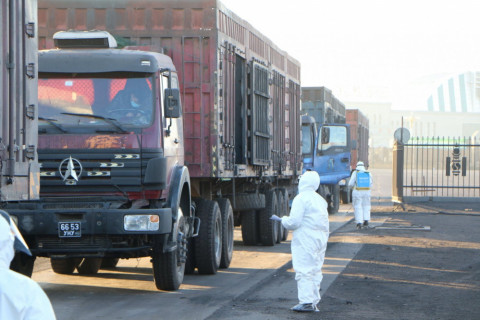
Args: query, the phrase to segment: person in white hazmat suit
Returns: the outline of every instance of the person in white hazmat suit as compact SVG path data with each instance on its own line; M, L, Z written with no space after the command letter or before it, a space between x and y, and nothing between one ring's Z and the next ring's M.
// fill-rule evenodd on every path
M290 215L280 218L275 215L272 216L272 220L280 221L285 228L289 230L293 230L293 236L291 244L292 260L293 267L295 271L295 279L297 283L298 297L299 303L291 309L294 311L304 312L318 311L317 305L321 299L320 294L320 286L323 278L322 271L329 234L329 221L327 208L328 204L316 191L320 184L320 176L314 171L306 171L300 178L298 189L300 193L293 199Z
M31 256L31 253L13 221L5 211L0 210L0 319L25 320L35 319L36 320L47 320L56 319L51 303L47 296L38 284L33 280L10 269L10 264L14 256L16 250L23 252Z
M371 212L371 187L373 182L371 174L366 170L363 162L359 161L356 166L356 168L353 172L351 176L348 184L349 188L353 188L352 193L352 201L357 230L363 228L361 227L368 228L369 226L369 221L371 217L370 210ZM361 181L357 178L361 176L363 181Z

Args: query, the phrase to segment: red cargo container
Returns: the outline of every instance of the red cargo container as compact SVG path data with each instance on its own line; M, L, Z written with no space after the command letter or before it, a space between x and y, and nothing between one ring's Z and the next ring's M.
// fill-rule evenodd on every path
M356 141L356 148L351 150L351 163L352 169L355 169L358 161L363 161L367 169L369 165L368 155L369 157L369 143L369 120L360 110L356 109L346 109L346 123L350 125L351 135L351 139Z
M300 171L301 166L299 128L300 65L297 61L281 50L267 38L216 0L188 1L119 1L106 0L84 1L63 1L41 0L39 4L39 35L40 49L53 47L52 36L56 31L70 29L82 30L99 29L105 30L117 37L122 37L132 44L162 51L172 57L179 73L184 106L185 159L192 177L204 178L251 177L259 176L260 166L264 176L278 175L291 176ZM243 118L243 109L247 110L247 118ZM252 90L247 95L247 87Z
M254 244L260 241L264 244L272 245L287 236L280 227L274 225L269 218L273 212L283 215L288 208L288 198L296 194L295 187L302 168L300 134L300 64L245 21L215 0L182 1L170 0L129 0L125 1L103 0L69 1L63 0L39 0L39 48L44 49L53 48L52 36L55 32L68 29L81 30L104 30L110 32L121 42L153 51L160 51L171 57L178 71L183 102L185 163L188 167L191 178L192 196L207 199L229 198L233 205L236 226L242 224L242 233L245 243Z

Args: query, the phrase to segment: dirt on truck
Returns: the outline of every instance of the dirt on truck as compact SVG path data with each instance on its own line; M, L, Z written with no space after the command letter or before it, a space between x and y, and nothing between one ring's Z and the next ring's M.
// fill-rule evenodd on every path
M39 161L41 165L40 200L33 203L17 202L10 205L19 217L20 228L35 255L50 258L53 270L58 273L96 273L100 268L115 266L119 259L151 256L155 284L159 289L176 290L187 273L214 274L218 268L228 268L233 256L233 228L241 225L244 244L273 245L287 238L286 230L268 218L274 213L280 216L287 214L289 200L296 194L296 185L302 168L300 148L300 64L264 36L217 1L200 1L85 1L81 2L39 1L39 46L42 50L39 54ZM129 45L119 50L118 43ZM61 32L67 25L70 32Z

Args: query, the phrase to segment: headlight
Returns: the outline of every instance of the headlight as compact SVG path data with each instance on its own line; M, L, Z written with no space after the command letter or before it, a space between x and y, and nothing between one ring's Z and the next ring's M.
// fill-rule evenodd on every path
M124 215L124 229L127 231L155 231L159 230L159 215Z

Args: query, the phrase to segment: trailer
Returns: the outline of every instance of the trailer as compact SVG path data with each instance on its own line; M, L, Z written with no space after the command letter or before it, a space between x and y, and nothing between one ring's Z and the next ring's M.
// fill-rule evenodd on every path
M37 1L19 1L7 0L0 3L0 33L1 37L0 46L0 59L1 71L0 78L1 102L0 125L0 203L3 209L10 201L27 201L39 199L39 169L37 153L37 46ZM11 269L28 274L32 272L34 259L22 253L17 253L11 264ZM12 215L13 221L18 222L17 216Z
M218 268L228 268L233 255L233 226L241 226L244 243L248 245L272 245L286 239L287 234L281 225L269 219L272 214L287 215L289 199L295 195L297 182L302 169L300 146L300 64L245 21L214 0L192 1L70 1L40 0L39 5L39 46L41 50L39 61L40 76L39 97L42 101L39 146L41 169L40 199L34 206L17 203L14 210L23 217L34 216L37 224L31 229L21 222L19 227L35 255L50 257L54 271L60 273L95 273L105 263L113 267L120 258L151 256L155 282L159 289L174 290L180 285L184 273L215 273ZM155 110L128 120L128 111L119 109L109 113L106 108L132 78L140 78L148 83L149 100ZM122 49L91 47L104 45L109 36L88 38L81 34L93 29L107 30ZM178 102L180 108L166 108L168 98ZM68 28L70 33L56 33ZM55 108L47 106L54 100Z
M328 88L322 87L303 87L302 92L302 146L304 170L315 170L320 176L320 186L318 192L327 200L329 213L334 214L339 210L340 199L344 199L344 194L348 194L348 186L347 182L350 175L350 151L352 144L350 137L350 126L345 123L345 105L337 98L332 93Z

